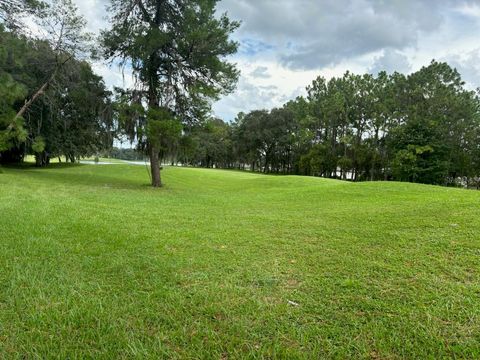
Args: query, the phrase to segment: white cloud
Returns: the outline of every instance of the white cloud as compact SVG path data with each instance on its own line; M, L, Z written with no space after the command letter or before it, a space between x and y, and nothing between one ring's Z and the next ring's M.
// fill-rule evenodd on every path
M409 61L407 56L400 52L389 48L383 51L382 55L375 58L373 65L369 68L369 72L376 75L381 71L385 71L390 74L396 71L402 73L408 73L411 69L411 65Z
M465 3L467 4L462 4L456 9L460 14L468 16L475 18L480 18L480 4L470 3Z
M446 16L445 12L452 11L459 4L464 7L474 3L474 0L444 0L438 1L424 0L383 1L379 0L295 0L237 0L220 2L221 9L229 12L232 17L244 21L238 36L242 38L251 38L274 46L278 50L277 59L286 66L298 69L317 69L327 65L337 64L344 60L389 48L400 50L416 46L420 34L438 30L445 21Z
M238 66L242 73L237 90L214 105L216 115L231 121L238 112L278 106L304 92L305 87L319 75L326 77L340 76L347 70L357 73L376 72L380 70L408 72L417 70L434 59L447 60L459 69L469 83L480 85L480 56L477 50L480 30L480 4L478 0L300 0L224 0L219 3L219 11L228 11L230 17L242 21L242 26L233 37L240 42L239 53L231 58ZM89 30L96 32L106 26L105 20L107 0L75 0L80 10L87 17ZM118 68L96 63L95 70L104 77L109 85L122 86L124 80ZM132 84L132 79L126 76L126 84Z
M467 85L470 89L475 89L480 87L480 47L474 50L464 53L456 54L441 60L446 61L458 70L461 75L463 80L466 81Z
M249 74L253 77L256 78L269 78L271 77L268 71L268 67L264 66L259 66Z
M114 65L110 65L102 62L95 62L93 65L93 70L99 75L103 77L106 84L111 88L115 87L126 88L132 88L134 85L134 79L132 75L129 71L124 71L119 67Z
M106 20L108 0L74 0L80 12L85 18L87 21L87 27L88 31L94 33L98 34L100 30L106 27Z

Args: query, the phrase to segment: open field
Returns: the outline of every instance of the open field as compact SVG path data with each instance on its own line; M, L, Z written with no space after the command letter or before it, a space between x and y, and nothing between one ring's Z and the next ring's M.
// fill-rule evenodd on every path
M480 192L403 183L350 183L323 179L291 176L279 177L231 171L167 168L163 173L167 186L159 191L149 188L147 169L136 165L52 165L49 169L4 168L0 180L0 358L193 358L218 359L243 358L368 358L377 359L453 357L471 359L480 357Z

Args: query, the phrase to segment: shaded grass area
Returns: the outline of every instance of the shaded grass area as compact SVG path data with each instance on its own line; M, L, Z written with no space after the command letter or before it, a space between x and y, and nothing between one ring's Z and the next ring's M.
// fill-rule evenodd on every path
M480 196L478 192L402 183L353 183L294 176L278 177L231 171L169 168L163 172L167 186L159 191L148 187L148 175L143 167L122 165L55 165L49 169L3 168L0 184L0 358L220 358L432 358L453 357L470 359L480 357Z

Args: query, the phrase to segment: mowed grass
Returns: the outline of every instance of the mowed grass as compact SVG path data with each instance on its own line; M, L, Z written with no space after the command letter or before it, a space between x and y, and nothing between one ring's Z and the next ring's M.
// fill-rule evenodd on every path
M124 165L53 165L48 169L6 168L0 176L0 358L84 358L107 359L137 358L210 359L257 358L311 359L316 358L395 359L452 358L480 358L480 192L402 183L351 183L316 178L267 176L242 172L167 167L163 174L167 186L159 191L148 187L148 173L144 167Z

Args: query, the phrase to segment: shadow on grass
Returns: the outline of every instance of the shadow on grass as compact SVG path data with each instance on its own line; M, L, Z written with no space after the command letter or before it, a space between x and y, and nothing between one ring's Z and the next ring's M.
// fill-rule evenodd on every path
M43 167L38 167L34 164L36 163L28 162L21 162L23 163L0 164L0 166L4 168L5 169L35 169L40 171L42 170L46 170L60 168L64 169L65 168L69 168L82 167L86 165L87 164L75 163L52 163L47 166Z
M118 165L114 167L110 165L103 165L108 166L111 170L108 174L103 167L97 169L102 171L94 171L96 166L87 164L55 163L45 167L35 167L34 164L25 163L23 164L7 165L4 169L12 170L18 175L24 174L32 179L49 183L66 186L73 186L78 185L99 188L107 188L137 190L153 189L149 183L149 179L146 173L143 179L141 174L133 171L129 173L129 165L122 166Z

